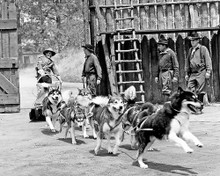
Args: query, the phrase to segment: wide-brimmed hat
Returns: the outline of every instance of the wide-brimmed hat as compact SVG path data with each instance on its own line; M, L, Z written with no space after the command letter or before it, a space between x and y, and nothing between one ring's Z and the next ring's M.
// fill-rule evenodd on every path
M86 44L81 46L91 52L94 52L94 50L93 46L89 44Z
M167 47L168 43L168 40L164 38L160 38L158 42L156 43L159 45L166 45Z
M189 41L190 40L197 40L201 38L197 32L194 31L188 34Z
M49 48L45 50L44 49L43 53L45 56L47 52L51 52L53 57L55 54L56 56L56 52L52 50L54 49L51 48Z

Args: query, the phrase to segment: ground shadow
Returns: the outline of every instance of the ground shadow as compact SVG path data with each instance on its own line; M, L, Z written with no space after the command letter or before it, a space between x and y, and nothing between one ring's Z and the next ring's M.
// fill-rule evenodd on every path
M123 144L125 145L121 145L118 147L128 150L135 150L137 149L132 149L130 144Z
M114 157L118 156L119 154L120 153L114 154L109 154L107 150L103 148L102 149L101 148L96 156L103 157L109 156ZM95 155L95 154L94 150L90 150L89 153L90 153L94 155Z
M149 169L157 170L163 172L176 174L183 175L191 175L195 174L194 175L198 174L198 173L191 170L193 168L189 168L177 165L173 165L160 163L151 162L147 162L147 160L144 160L144 164L145 163L148 165ZM131 164L134 166L140 167L139 166L139 165L137 161L135 161Z
M70 138L58 138L57 140L71 144L72 144L72 139ZM86 142L82 140L78 139L76 139L76 143L77 142L75 145L87 144L86 143Z
M119 147L127 150L137 150L138 148L139 147L131 148L131 145L127 144L124 145L120 145ZM160 150L156 148L151 148L147 151L150 152L160 152Z
M49 129L42 129L41 132L45 135L51 136L55 135L59 133L58 131L54 132L53 132Z
M44 118L44 120L42 119L43 120L40 119L38 120L30 120L29 123L39 123L46 122Z

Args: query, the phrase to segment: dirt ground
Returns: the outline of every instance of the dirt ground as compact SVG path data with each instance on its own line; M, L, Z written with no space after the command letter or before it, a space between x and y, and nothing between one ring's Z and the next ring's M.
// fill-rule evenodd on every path
M35 99L36 92L34 79L33 75L29 74L25 71L20 72L21 102L21 112L10 114L0 114L0 175L15 176L76 176L83 175L96 176L100 175L111 176L123 176L146 175L155 176L182 175L217 176L220 172L220 142L219 138L220 130L220 104L216 103L204 108L204 115L191 115L191 130L201 141L205 146L202 148L197 148L191 144L190 145L195 151L191 154L186 154L181 148L174 145L170 142L164 141L158 141L152 146L160 150L158 151L150 152L145 155L146 161L150 168L144 170L139 168L135 159L136 151L130 149L129 140L129 136L125 135L125 141L122 143L116 156L107 154L107 144L105 139L103 142L102 149L97 157L93 151L97 142L92 137L88 139L83 139L81 129L76 129L78 145L71 145L71 138L63 139L64 133L51 134L45 122L30 122L28 115ZM71 89L77 92L77 87L81 87L81 84L70 84L64 83L64 89ZM89 136L92 136L91 130L88 129Z

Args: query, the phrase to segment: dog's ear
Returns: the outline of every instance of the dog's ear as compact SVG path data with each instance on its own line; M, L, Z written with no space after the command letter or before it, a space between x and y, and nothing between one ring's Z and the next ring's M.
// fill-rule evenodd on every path
M49 88L49 92L53 91L54 89L51 85Z
M182 94L184 91L182 88L182 87L179 86L177 92L178 94Z

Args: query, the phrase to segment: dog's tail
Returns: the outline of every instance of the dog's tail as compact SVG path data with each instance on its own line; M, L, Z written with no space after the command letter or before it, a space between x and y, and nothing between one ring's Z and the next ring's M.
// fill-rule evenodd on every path
M71 90L67 90L67 91L62 92L62 96L64 101L66 102L64 103L68 103L68 100L71 99L69 98L73 96L73 92Z
M95 97L91 100L91 104L93 104L98 105L104 107L102 106L107 106L108 102L109 102L109 98L107 97L101 96L97 96Z
M141 111L148 111L149 115L153 114L155 112L155 108L153 104L149 102L144 103L141 107Z

